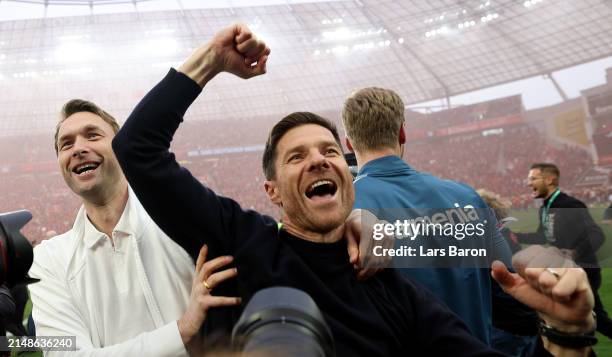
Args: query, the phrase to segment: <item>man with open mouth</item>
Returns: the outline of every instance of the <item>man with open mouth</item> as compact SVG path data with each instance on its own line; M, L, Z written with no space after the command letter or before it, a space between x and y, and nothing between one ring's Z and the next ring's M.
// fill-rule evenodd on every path
M194 279L194 262L184 250L164 234L153 222L130 189L112 150L111 141L119 127L115 119L92 102L74 98L64 105L55 133L55 148L61 173L67 185L83 202L73 226L68 232L44 241L34 249L34 259L29 275L41 281L29 286L33 306L32 314L38 336L74 336L75 355L116 356L187 356L187 347L195 333L181 327L198 318L192 311L200 297L212 306L238 304L237 299L215 302L201 286L201 282L197 282L195 292L190 293ZM46 356L66 355L66 351L45 351ZM202 311L198 303L196 311Z
M139 103L113 141L113 148L128 180L150 215L164 231L194 257L205 243L211 256L233 255L239 273L236 279L222 284L208 280L206 285L218 295L239 296L245 304L258 290L273 286L289 286L305 291L313 298L322 312L335 340L336 355L340 356L461 355L500 355L472 336L464 324L428 291L401 277L394 269L387 269L362 283L356 279L342 236L354 199L351 175L343 156L338 132L329 121L313 113L299 112L288 115L271 129L263 154L264 188L270 200L281 209L282 228L273 218L240 207L234 200L220 196L202 184L176 162L174 155L169 150L171 141L187 110L208 82L221 72L229 72L245 79L265 73L270 49L244 25L236 24L217 32L210 41L195 51L176 72L173 68ZM563 293L563 300L555 301L551 293L542 293L537 279L529 282L508 272L500 262L493 274L510 292L519 295L558 319L554 327L580 333L590 330L593 326L591 293L582 269L569 269L555 273L559 281L543 280L549 288L570 280L575 288ZM205 334L230 332L240 313L240 307L209 310L204 329ZM538 276L547 272L526 268L522 273ZM583 354L589 348L586 344L577 350ZM546 348L564 349L554 343Z
M569 253L574 261L585 270L595 297L595 305L594 310L597 315L597 330L612 340L612 321L605 310L598 293L598 290L602 283L601 270L596 254L597 250L603 245L605 238L603 231L593 220L585 204L579 200L563 192L559 187L560 172L557 166L551 163L534 163L528 172L527 183L533 198L544 200L538 212L539 224L536 232L526 233L516 233L519 243L552 245Z

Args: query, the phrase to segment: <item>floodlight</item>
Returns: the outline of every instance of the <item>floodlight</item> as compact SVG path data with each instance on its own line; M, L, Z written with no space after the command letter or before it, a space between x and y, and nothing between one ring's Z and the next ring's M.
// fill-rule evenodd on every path
M324 31L322 34L323 38L327 40L333 41L351 39L352 35L348 28L343 27L337 29L333 31Z

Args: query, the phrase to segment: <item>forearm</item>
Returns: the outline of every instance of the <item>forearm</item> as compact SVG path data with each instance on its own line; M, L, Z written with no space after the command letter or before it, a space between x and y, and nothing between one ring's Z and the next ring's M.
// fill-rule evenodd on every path
M173 321L155 330L144 332L134 336L126 336L124 341L112 345L101 340L97 332L91 331L91 326L81 314L79 309L74 304L73 297L68 293L69 289L62 279L57 278L49 261L45 259L41 262L46 265L47 269L43 268L36 258L29 272L30 276L40 279L39 283L31 284L29 288L32 302L32 316L34 320L37 336L74 336L76 345L76 352L71 352L71 355L80 356L119 356L146 355L164 357L169 356L185 355L186 351L178 329L177 323ZM48 351L46 356L61 356L66 355L66 351Z
M160 328L152 331L146 332L123 342L109 346L97 348L92 345L90 341L83 341L82 337L77 335L77 351L70 352L70 356L83 357L93 357L136 356L140 355L144 356L163 357L187 356L187 351L179 334L176 322L172 322ZM66 351L49 351L45 353L46 357L57 357L66 355Z
M184 74L195 82L202 88L215 76L219 73L218 65L217 67L213 61L215 48L210 44L206 44L199 48L179 67L178 72L183 73Z
M186 112L208 81L221 72L228 72L247 78L265 73L265 64L269 50L263 42L256 40L244 25L235 24L220 31L188 58L177 72L173 70L141 100L113 140L113 149L128 181L145 209L164 232L187 251L195 260L202 244L208 244L210 256L232 254L231 243L235 237L236 217L241 215L242 210L236 202L220 197L200 183L187 169L180 167L170 150L170 143ZM246 63L253 60L257 61L257 66L251 66Z

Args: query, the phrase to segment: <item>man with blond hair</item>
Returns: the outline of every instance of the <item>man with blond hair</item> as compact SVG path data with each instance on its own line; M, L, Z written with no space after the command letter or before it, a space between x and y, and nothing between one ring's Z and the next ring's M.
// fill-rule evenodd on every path
M354 207L383 213L381 218L391 222L406 219L407 209L423 210L430 221L438 221L439 212L449 209L472 207L486 212L487 206L472 188L464 184L438 178L415 170L402 160L406 138L404 123L404 103L394 91L381 88L371 87L354 92L345 102L342 113L342 120L347 133L346 145L356 155L359 171L354 183L356 197ZM400 269L404 275L424 285L445 302L468 326L473 334L487 344L491 344L491 284L488 269L481 269L472 266L460 268L456 267L449 269L434 268L423 263L417 268ZM483 240L480 248L486 248L507 263L510 259L510 249L496 229L486 229L491 236ZM488 227L493 227L494 216L489 215ZM487 222L486 218L480 217L480 223Z

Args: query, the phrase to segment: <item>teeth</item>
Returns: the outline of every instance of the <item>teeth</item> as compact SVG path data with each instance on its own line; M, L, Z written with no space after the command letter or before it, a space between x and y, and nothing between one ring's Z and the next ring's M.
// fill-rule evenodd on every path
M328 180L319 180L311 185L311 190L316 188L317 187L326 184L332 184L332 182Z
M85 164L80 165L76 167L75 167L74 171L78 174L79 174L85 171L85 170L94 169L97 167L97 164L87 163Z

